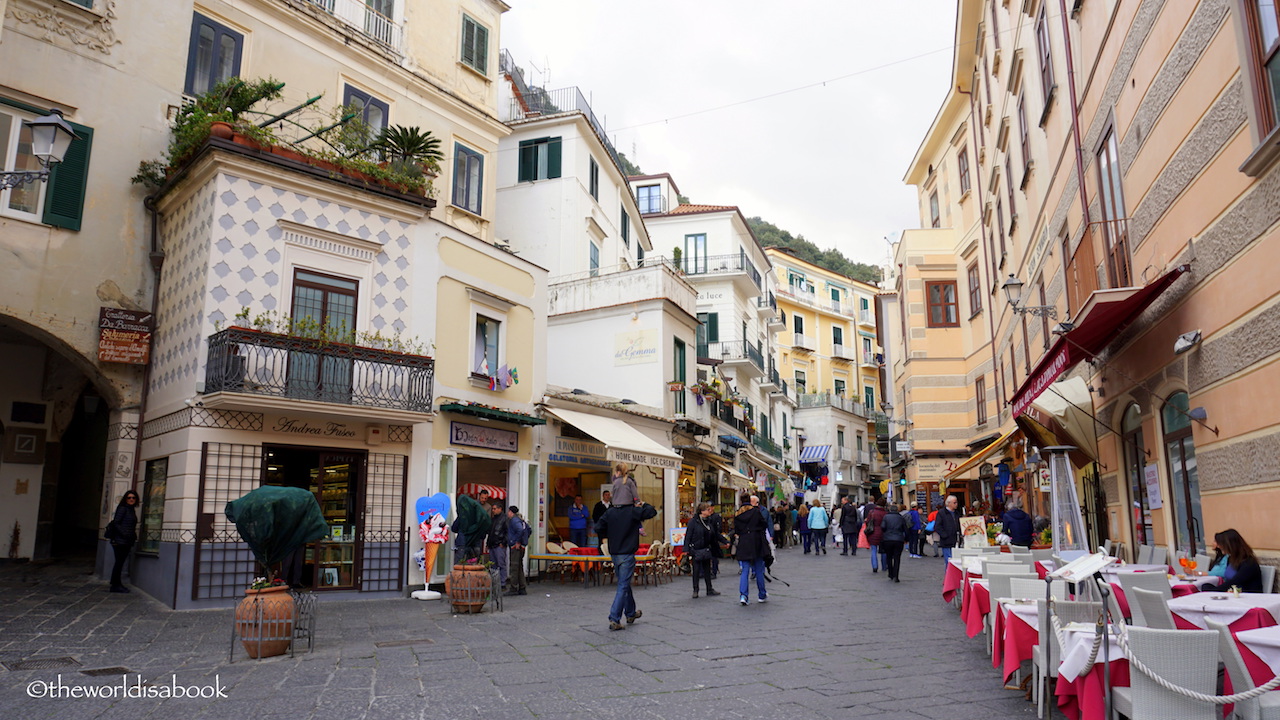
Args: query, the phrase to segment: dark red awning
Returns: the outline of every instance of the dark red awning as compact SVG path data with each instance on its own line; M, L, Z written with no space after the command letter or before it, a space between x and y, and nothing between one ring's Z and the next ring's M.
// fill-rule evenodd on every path
M1181 265L1142 288L1122 288L1095 292L1081 310L1074 329L1058 337L1015 394L1012 401L1013 416L1017 417L1062 374L1083 360L1092 359L1109 345L1121 331L1129 325L1165 290L1179 277L1190 269L1190 265Z

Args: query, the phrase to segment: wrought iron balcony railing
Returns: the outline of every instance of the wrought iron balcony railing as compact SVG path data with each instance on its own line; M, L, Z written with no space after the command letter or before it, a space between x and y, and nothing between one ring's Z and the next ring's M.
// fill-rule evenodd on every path
M756 434L752 439L752 443L770 456L778 458L782 458L782 449L776 442L760 434Z
M210 336L204 393L230 392L429 413L432 409L434 365L433 358L359 346L284 335L233 327Z
M311 4L319 7L359 32L397 51L401 50L402 27L389 17L376 10L373 3L363 0L306 0Z

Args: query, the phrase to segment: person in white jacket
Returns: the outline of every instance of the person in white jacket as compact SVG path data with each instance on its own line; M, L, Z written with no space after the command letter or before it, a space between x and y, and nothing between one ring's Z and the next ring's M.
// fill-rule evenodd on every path
M815 555L827 553L826 546L827 531L830 524L830 518L825 508L819 502L813 501L808 518L808 523L813 538Z

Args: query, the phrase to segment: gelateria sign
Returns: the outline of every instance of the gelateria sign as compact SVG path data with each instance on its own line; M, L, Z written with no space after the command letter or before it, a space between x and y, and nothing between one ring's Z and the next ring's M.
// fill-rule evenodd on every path
M360 429L341 422L310 420L286 416L279 416L270 427L271 431L275 432L315 437L347 439L356 438Z
M548 459L550 463L569 465L598 466L606 467L610 464L606 456L606 447L601 443L581 439L562 436L556 436L554 444L554 449Z
M514 431L488 427L459 422L450 422L450 444L514 452L518 450L518 433Z

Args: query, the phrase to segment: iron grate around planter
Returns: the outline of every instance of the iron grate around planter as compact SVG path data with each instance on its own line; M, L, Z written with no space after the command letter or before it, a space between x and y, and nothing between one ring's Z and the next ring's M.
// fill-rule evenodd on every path
M11 671L19 671L53 669L67 667L79 667L81 663L68 655L63 657L37 658L18 661L8 661L1 663L4 667Z
M108 676L127 675L132 674L132 671L124 667L117 666L113 667L109 667L84 670L80 671L82 675L98 677L103 676Z

